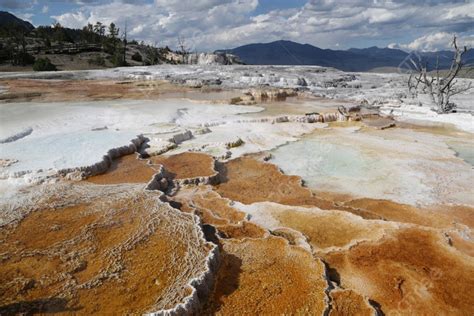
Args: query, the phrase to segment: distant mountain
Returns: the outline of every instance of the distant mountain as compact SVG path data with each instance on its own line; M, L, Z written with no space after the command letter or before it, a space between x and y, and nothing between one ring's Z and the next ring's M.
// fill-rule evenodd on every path
M339 50L323 49L307 44L301 44L290 41L284 41L282 40L269 43L250 44L227 50L219 50L216 52L224 52L236 55L246 64L261 65L316 65L336 68L345 71L368 71L375 68L388 67L398 67L410 54L401 50L396 49L372 47L361 49L352 48L348 50ZM436 53L420 53L414 57L427 61L430 69L436 65L436 56L440 55L439 62L440 68L449 68L453 54L454 53L447 51ZM474 52L470 51L464 61L471 63L474 61Z
M27 32L31 31L35 28L30 22L26 21L23 20L8 12L2 11L0 11L0 28L6 28L19 27L23 29L23 30Z
M439 62L440 68L445 69L450 68L453 57L453 51L440 51L438 52L426 52L420 53L423 59L427 61L433 67L435 67L436 63ZM474 49L470 49L463 57L464 64L469 65L474 65Z
M354 53L362 55L364 55L377 58L387 58L403 60L408 54L404 51L397 49L383 48L379 48L375 46L372 47L360 49L356 48L351 48L347 51Z

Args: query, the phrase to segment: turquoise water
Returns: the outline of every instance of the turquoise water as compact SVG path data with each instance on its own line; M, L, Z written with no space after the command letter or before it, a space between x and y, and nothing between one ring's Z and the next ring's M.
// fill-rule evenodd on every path
M355 139L343 141L339 138L346 136L338 135L323 136L319 135L312 135L299 141L285 145L273 151L273 158L270 162L274 163L280 167L284 173L291 175L298 175L303 179L307 187L319 191L334 192L352 195L356 197L365 197L394 200L402 203L415 204L421 200L431 201L433 197L432 188L425 183L426 175L417 168L418 162L386 153L386 146L400 146L389 140L385 141L382 147L367 148L367 146L363 146L364 140L359 143ZM360 135L361 138L367 135Z
M311 137L280 147L273 152L273 158L271 162L276 164L287 174L301 175L307 186L316 189L332 189L345 192L351 191L355 183L358 183L359 189L362 184L370 186L380 179L385 172L383 167L383 161L374 158L364 153L355 146L342 145L337 143L337 139L327 138L319 139L316 137Z
M459 158L463 159L464 161L468 163L472 166L474 167L474 144L472 144L461 142L450 142L449 144L450 148L454 150Z

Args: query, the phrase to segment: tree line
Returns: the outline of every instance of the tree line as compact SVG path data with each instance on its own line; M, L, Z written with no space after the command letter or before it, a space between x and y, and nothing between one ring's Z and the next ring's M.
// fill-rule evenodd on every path
M164 48L160 48L135 41L128 41L127 34L127 25L122 30L113 22L108 25L98 21L94 24L89 23L81 29L74 29L63 27L60 23L56 23L51 26L40 26L32 30L26 29L20 25L8 25L0 28L0 63L10 62L13 65L29 65L35 63L35 56L41 52L55 53L56 51L61 52L69 49L74 52L97 48L102 52L107 53L107 58L114 67L123 66L127 66L127 49L130 44L139 45L142 53L136 52L132 55L132 59L145 65L152 65L160 63L161 58L166 51L170 51L169 47ZM96 55L90 62L98 65L105 66L105 59L100 55Z

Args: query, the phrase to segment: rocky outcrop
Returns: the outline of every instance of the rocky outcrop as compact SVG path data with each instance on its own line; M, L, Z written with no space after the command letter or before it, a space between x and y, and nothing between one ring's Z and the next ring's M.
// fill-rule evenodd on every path
M148 157L161 155L177 147L181 143L185 141L189 140L193 138L193 134L190 130L183 131L185 132L178 133L174 135L169 138L159 138L150 136L145 147L141 152L142 156L148 156ZM204 129L203 133L208 133Z
M173 142L176 144L179 144L187 140L189 140L193 138L193 135L191 131L188 130L183 133L180 133L175 135L168 141Z
M165 153L177 147L178 146L174 143L166 141L161 141L157 143L156 142L151 145L149 146L151 147L146 148L141 152L142 156L147 157L160 155Z
M240 119L233 122L234 123L244 124L247 123L269 123L273 124L293 122L304 123L324 123L340 121L359 121L363 118L357 113L352 113L348 114L339 112L331 112L329 113L309 113L303 116L299 115L287 115L275 117L267 117L252 119ZM223 125L228 124L228 122L220 122L206 123L201 126L206 127L204 128L215 126Z
M156 191L166 191L169 187L169 182L165 175L165 171L163 167L164 166L159 166L158 172L156 173L147 185L145 189L147 190Z
M175 183L181 186L186 185L216 185L220 182L219 174L216 172L215 174L211 176L207 176L191 178L184 179L174 180Z
M153 180L149 183L148 188L151 189L157 189L172 195L182 186L195 185L215 185L219 184L220 180L219 172L217 170L217 160L205 154L188 152L168 157L152 157L149 162L154 165L159 165L159 172L155 175ZM180 169L181 170L176 169L177 164ZM182 166L188 166L183 168Z
M18 160L14 159L0 159L0 168L5 168L10 166L18 162Z
M237 139L237 140L229 142L225 144L226 148L229 149L239 147L243 145L244 143L244 142L240 137L238 138Z
M298 95L296 89L249 89L243 96L230 99L230 104L245 105L253 105L261 102L272 101L285 101L289 97L294 97ZM307 84L303 79L297 79L295 85L303 84Z
M345 75L341 77L329 80L324 82L324 87L327 88L348 88L349 86L348 82L349 82L353 81L357 79L356 75ZM357 87L360 88L360 86Z
M297 96L297 91L293 89L271 89L267 90L251 89L245 94L252 96L255 100L260 101L274 100L275 101L284 101L288 97ZM301 85L306 84L306 80L299 78L296 83L296 85Z
M221 53L195 53L184 56L184 63L192 65L229 65L244 64L237 56L229 54Z
M239 65L243 64L239 57L234 55L220 52L214 53L191 53L185 54L174 52L168 52L165 57L169 62L177 64L198 65Z

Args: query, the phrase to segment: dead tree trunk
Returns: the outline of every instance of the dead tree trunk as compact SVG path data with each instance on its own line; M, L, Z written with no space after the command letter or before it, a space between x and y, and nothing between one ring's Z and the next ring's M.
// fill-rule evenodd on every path
M185 38L184 38L180 36L178 38L178 53L181 55L182 59L182 63L185 64L188 62L187 58L190 53L190 52L187 46Z
M435 75L429 76L428 71L427 64L420 61L410 60L415 66L417 72L415 76L412 72L408 80L408 88L412 96L416 96L419 90L419 85L421 84L422 91L429 94L432 102L435 106L434 110L438 113L448 113L453 112L456 108L456 104L450 102L450 98L455 95L471 89L471 83L467 86L458 86L457 83L456 78L464 65L462 59L463 55L468 51L467 47L459 48L457 44L457 39L455 36L452 44L455 50L453 59L449 71L443 76L440 75L439 63L437 59L435 70Z

